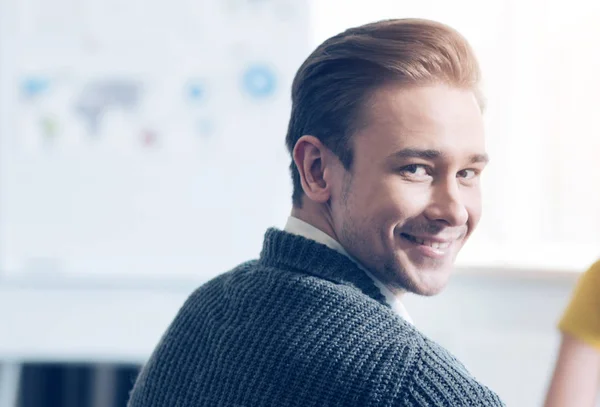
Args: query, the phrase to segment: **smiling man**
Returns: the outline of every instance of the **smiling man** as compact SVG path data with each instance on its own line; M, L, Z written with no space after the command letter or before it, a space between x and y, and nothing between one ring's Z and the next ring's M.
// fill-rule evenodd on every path
M293 210L284 230L268 229L259 259L247 262L200 287L187 301L138 378L130 402L130 407L167 406L502 406L497 395L473 378L459 361L414 328L402 303L403 292L434 296L448 283L455 257L476 226L481 215L480 176L486 163L478 64L469 45L459 33L440 23L413 19L384 21L350 29L324 42L308 58L297 73L292 90L292 111L286 142L292 158Z
M288 144L294 146L294 162L304 196L298 196L292 215L316 227L339 242L348 254L397 295L405 291L426 295L437 294L446 284L456 255L478 222L481 211L479 176L487 161L485 151L481 110L472 90L432 81L421 86L410 86L392 83L371 92L360 130L356 130L345 148L351 150L336 153L327 147L328 141L306 134L293 141L293 132L289 133ZM337 157L349 157L345 163Z

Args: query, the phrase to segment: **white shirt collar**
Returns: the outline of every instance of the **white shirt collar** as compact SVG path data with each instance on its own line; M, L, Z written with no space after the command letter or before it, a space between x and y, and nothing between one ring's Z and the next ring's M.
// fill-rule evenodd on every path
M409 314L397 295L395 295L378 279L353 258L346 251L340 243L324 232L310 224L296 217L290 216L287 221L284 231L304 237L325 245L331 249L336 251L346 256L351 260L369 276L384 296L389 306L400 316L412 324L413 322Z

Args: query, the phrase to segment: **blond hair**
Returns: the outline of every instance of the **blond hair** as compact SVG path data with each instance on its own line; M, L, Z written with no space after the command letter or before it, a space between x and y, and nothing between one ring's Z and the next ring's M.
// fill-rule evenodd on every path
M472 48L462 35L447 25L423 19L397 19L377 22L349 29L327 40L317 47L299 68L292 85L292 110L285 143L291 155L296 143L301 136L309 134L315 136L338 156L346 169L351 169L353 154L350 141L362 112L365 102L374 91L387 84L416 85L426 85L441 83L472 90L483 110L484 102L480 87L480 69ZM300 207L303 193L298 170L293 160L290 167L293 183L293 204Z

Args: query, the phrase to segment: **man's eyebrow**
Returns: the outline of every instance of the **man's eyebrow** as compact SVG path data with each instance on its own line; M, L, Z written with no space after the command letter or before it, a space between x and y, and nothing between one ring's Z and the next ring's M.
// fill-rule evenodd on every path
M443 156L442 152L438 150L430 149L405 148L405 149L400 150L391 154L391 157L400 158L417 158L428 159L432 160Z
M470 162L473 163L482 163L486 164L489 162L489 158L488 154L475 154L470 156Z
M424 160L433 160L446 157L446 154L439 150L429 149L409 148L405 148L391 154L390 157L399 158L420 158ZM469 158L469 163L474 164L481 163L486 164L491 160L487 154L472 154Z
M391 157L399 158L403 159L412 158L418 158L428 160L433 160L446 157L442 151L433 149L424 149L410 148L406 148L391 154ZM474 154L469 157L469 163L489 163L489 158L487 154Z

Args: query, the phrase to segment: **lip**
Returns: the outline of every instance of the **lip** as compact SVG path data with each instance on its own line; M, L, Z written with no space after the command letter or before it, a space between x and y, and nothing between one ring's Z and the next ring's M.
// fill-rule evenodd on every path
M411 236L420 240L430 241L431 242L443 244L446 243L451 243L459 239L456 237L452 237L444 238L437 236L415 235L402 233L401 235L406 235Z
M404 242L409 244L423 256L436 259L442 259L452 252L453 244L459 239L455 238L444 238L437 236L418 236L402 233L401 232L400 236ZM425 244L418 241L425 241L430 244ZM437 247L431 246L432 242Z

